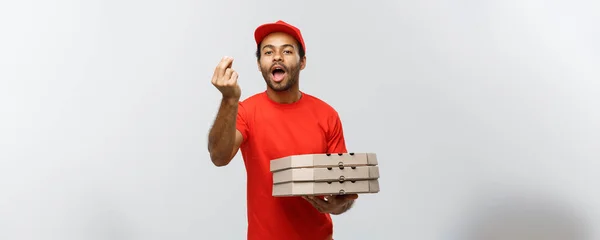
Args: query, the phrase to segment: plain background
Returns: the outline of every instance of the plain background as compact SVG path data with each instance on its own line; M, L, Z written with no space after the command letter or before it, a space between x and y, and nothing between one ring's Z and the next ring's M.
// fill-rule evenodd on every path
M1 1L0 12L0 240L73 240L244 239L246 232L245 171L239 154L228 167L214 168L209 159L206 139L221 97L209 80L221 56L233 56L244 98L266 89L255 63L253 31L260 24L282 19L301 28L307 43L307 68L301 74L301 88L333 105L341 114L349 149L355 152L376 152L380 158L381 193L361 196L350 213L335 217L335 239L460 239L478 216L516 200L522 206L547 206L546 213L567 208L567 216L581 217L589 229L598 230L600 207L600 34L599 1L543 1L539 0L485 1L169 1L163 0L43 1Z

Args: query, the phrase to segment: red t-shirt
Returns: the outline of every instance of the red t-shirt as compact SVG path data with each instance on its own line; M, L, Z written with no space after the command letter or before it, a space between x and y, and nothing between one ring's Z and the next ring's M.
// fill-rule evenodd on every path
M272 197L272 190L273 179L270 170L270 160L291 155L325 153L347 153L341 121L336 110L323 101L313 96L303 93L299 101L291 104L280 104L273 101L268 97L265 91L252 96L239 103L236 127L242 133L244 140L240 148L247 173L247 201L248 231L247 235L249 240L321 240L333 234L333 225L329 214L320 213L307 201L300 197Z

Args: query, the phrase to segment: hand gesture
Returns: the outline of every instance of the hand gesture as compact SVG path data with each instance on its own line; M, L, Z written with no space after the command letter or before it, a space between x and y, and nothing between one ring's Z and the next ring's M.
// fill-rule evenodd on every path
M211 83L222 93L224 99L225 98L239 99L241 95L241 90L237 82L238 77L238 73L232 69L233 57L223 57L219 64L217 66L214 72Z
M319 212L325 213L336 214L340 214L346 211L351 207L352 201L358 198L358 194L348 194L346 195L338 195L328 196L323 199L317 196L303 196L303 198L313 205Z

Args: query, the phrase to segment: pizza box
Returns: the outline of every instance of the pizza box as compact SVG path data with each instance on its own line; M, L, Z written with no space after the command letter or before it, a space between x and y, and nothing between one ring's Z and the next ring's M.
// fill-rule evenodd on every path
M351 168L361 166L375 166L379 164L375 153L324 153L322 154L306 154L289 156L272 160L270 162L270 171L275 172L289 169L300 168L336 168L343 169L347 167Z
M330 181L349 181L377 179L379 178L379 170L378 166L360 166L356 167L348 167L341 169L339 167L305 168L291 168L284 170L277 171L272 174L274 184L290 182L304 182L313 181L317 182Z
M290 182L273 184L272 195L276 197L297 196L320 196L333 195L356 194L375 193L379 192L379 183L377 179L373 179L369 180L346 181L318 182Z

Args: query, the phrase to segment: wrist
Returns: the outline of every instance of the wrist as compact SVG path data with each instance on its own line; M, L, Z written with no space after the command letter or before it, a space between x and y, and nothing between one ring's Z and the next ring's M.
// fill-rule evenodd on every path
M354 200L351 200L342 205L338 208L330 213L330 214L335 215L339 215L346 212L347 211L351 208L354 202Z
M240 98L239 97L235 97L223 96L222 98L222 102L229 104L236 104L238 103Z

